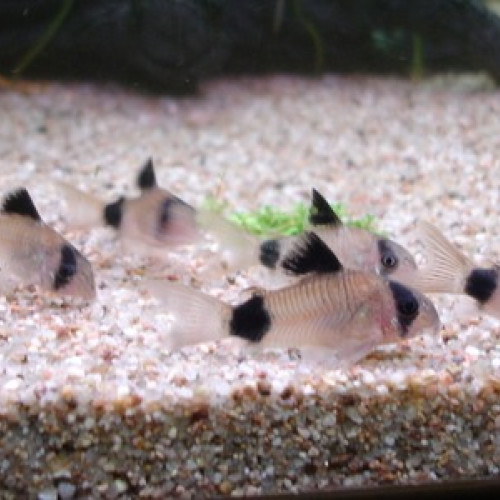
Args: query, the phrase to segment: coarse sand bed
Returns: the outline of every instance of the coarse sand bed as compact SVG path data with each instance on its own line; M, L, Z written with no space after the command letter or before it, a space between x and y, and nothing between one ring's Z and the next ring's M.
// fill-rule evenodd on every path
M27 286L0 297L0 480L3 499L25 494L42 499L144 497L234 495L307 491L342 486L400 483L498 475L500 464L500 323L475 311L466 298L434 297L444 326L439 337L422 336L400 345L381 348L347 371L305 365L285 351L250 357L231 341L195 346L170 354L166 348L171 318L138 284L143 277L177 278L233 303L247 287L259 285L260 273L243 271L227 278L219 272L213 242L171 251L162 264L123 247L110 229L74 230L65 224L63 204L49 178L64 180L111 201L121 194L136 195L135 175L148 156L154 158L159 184L198 207L209 194L227 201L232 210L252 210L267 203L285 209L300 201L307 203L313 185L330 200L345 203L351 216L374 213L380 229L415 252L415 220L430 220L474 259L496 259L500 253L498 222L500 159L500 98L483 80L471 84L463 77L414 83L395 79L331 76L316 80L282 77L229 80L206 84L200 96L183 99L138 95L109 86L37 83L0 90L0 183L2 194L23 184L28 187L43 218L60 231L90 259L95 269L98 297L91 306L48 297Z

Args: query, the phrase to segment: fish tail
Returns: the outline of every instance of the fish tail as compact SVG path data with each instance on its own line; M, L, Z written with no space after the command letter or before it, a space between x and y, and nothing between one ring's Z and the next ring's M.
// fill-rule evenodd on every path
M464 293L465 285L467 277L473 268L472 262L457 248L452 243L446 239L438 229L429 223L421 221L418 225L418 229L420 237L425 249L425 253L427 260L426 266L418 270L415 279L414 287L424 292L439 293L450 293L455 294Z
M148 280L145 284L146 288L166 306L166 312L172 314L175 318L173 329L171 333L171 342L169 347L174 351L184 346L214 341L227 337L229 333L227 319L231 314L231 306L209 295L182 284L156 280Z
M225 218L221 215L208 210L200 209L197 215L197 222L200 228L213 236L219 245L223 260L225 260L228 268L230 271L247 268L252 266L258 264L259 246L259 240L255 237L247 233L235 224Z
M56 185L65 203L67 208L65 213L65 217L69 225L80 228L81 227L86 228L104 225L104 203L96 197L88 193L86 193L62 181L56 181Z

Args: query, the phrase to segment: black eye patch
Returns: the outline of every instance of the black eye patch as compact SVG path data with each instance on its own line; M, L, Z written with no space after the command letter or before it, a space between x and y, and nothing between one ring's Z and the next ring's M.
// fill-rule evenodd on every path
M413 292L408 288L394 281L390 281L389 286L391 290L396 307L398 321L402 332L402 336L405 337L408 333L409 328L418 315L419 313L419 303Z
M162 202L160 207L158 223L160 228L164 229L169 222L171 218L171 214L172 208L176 206L181 207L182 206L192 210L194 214L194 209L188 204L179 198L175 196L169 196Z
M76 274L77 270L77 263L76 259L75 250L69 245L67 244L62 246L61 251L61 257L59 267L54 277L54 281L53 285L55 290L57 290L66 285L71 281L72 277Z
M174 200L171 198L166 198L162 203L160 209L159 220L159 224L161 228L165 227L168 223L170 219L171 216L170 211L172 207L174 204Z

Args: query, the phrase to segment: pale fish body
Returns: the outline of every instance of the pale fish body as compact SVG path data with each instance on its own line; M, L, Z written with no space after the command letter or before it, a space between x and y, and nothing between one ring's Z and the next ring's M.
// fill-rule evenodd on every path
M437 293L464 294L474 299L481 310L500 319L500 296L499 285L500 267L494 264L489 267L480 267L464 254L448 240L444 236L437 228L427 222L421 221L418 225L419 234L422 241L427 262L418 272L411 284L425 293Z
M158 248L169 247L193 243L197 241L200 235L196 226L196 214L194 209L170 193L160 188L152 188L143 192L140 197L132 199L121 198L116 202L105 207L105 220L107 224L115 228L123 239L135 241L144 245Z
M25 284L34 284L45 290L60 295L73 296L91 300L95 298L95 286L92 268L88 260L72 245L59 234L42 221L26 189L20 189L6 196L0 215L0 272L2 276L2 281L9 280L19 281Z
M414 258L405 248L390 239L382 237L360 228L345 226L328 203L319 192L313 189L311 209L309 221L312 229L329 247L346 268L373 272L403 282L410 281L417 268ZM207 216L206 224L220 240L222 248L230 249L234 268L244 268L259 264L279 274L290 274L283 267L283 263L301 236L282 237L263 241L246 233L227 221L221 221L220 218Z
M394 281L390 281L371 273L343 268L335 256L322 240L313 233L306 233L297 247L293 259L289 263L290 267L311 267L310 257L314 255L315 268L313 274L290 286L276 290L268 291L259 290L251 298L239 305L232 306L208 295L179 284L160 282L150 283L149 288L165 303L167 310L175 316L174 330L172 334L172 348L230 337L238 337L259 348L273 347L311 349L319 349L332 354L339 363L352 363L358 361L378 345L397 342L427 331L437 333L440 324L436 309L425 296Z
M91 227L101 225L109 226L115 229L123 240L134 243L144 248L159 249L180 245L194 243L201 237L197 226L195 209L168 191L158 187L152 161L148 160L139 173L136 182L141 192L140 196L133 198L120 197L114 202L106 204L98 199L71 186L59 182L69 207L68 220L71 225L83 227Z

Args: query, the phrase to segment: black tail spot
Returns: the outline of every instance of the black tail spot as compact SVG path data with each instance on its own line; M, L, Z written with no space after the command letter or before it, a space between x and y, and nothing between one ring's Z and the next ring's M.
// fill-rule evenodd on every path
M157 185L156 177L152 160L153 159L149 158L141 170L137 178L137 185L141 190L145 190L153 188Z
M59 267L54 277L53 285L55 290L57 290L63 287L69 283L77 271L77 262L75 253L76 251L70 244L64 244L61 249L61 255Z
M260 248L260 253L259 258L262 265L271 269L275 269L280 256L280 244L279 240L275 239L270 239L272 240L267 240L261 243Z
M396 307L398 321L401 328L402 337L405 337L408 333L409 328L418 315L419 313L419 303L414 293L408 288L397 282L389 281L389 286L393 296Z
M250 299L234 308L229 326L231 335L239 337L255 343L260 342L271 327L271 317L265 306L263 297L259 295L254 295Z
M106 224L115 228L119 228L121 224L123 212L123 204L126 199L122 196L116 201L105 206L104 211L104 218Z
M495 269L485 269L479 268L473 270L469 275L466 281L465 289L465 293L476 300L481 304L486 303L491 297L497 288L498 282L498 271Z
M160 208L159 219L159 224L160 228L164 228L168 223L170 219L170 211L173 204L174 206L174 200L171 198L166 198L162 203Z
M342 222L325 198L314 188L312 190L312 197L311 208L309 218L309 223L314 226L321 225L328 225L341 226Z
M343 268L336 256L324 241L313 232L307 232L298 238L297 242L289 253L285 257L281 265L283 269L292 275L302 275L313 272L321 274L338 272Z

